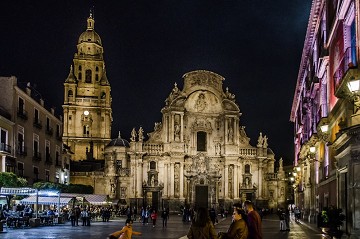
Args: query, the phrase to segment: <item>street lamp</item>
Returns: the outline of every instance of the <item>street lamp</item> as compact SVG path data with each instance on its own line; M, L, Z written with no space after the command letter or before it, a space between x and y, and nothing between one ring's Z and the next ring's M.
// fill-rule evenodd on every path
M316 149L315 146L311 146L310 149L310 153L313 153L311 154L315 153Z
M360 123L360 114L357 113L360 107L360 94L359 96L360 90L360 79L358 79L352 78L347 84L347 86L352 95L351 94L353 101L354 105L354 109L353 114L351 117L351 124L352 126Z

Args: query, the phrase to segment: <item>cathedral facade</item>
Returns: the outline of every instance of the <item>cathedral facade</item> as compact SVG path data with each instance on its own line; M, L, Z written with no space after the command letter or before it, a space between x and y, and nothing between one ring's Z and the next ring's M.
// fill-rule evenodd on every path
M102 47L91 38L90 43L80 37L77 54L74 59L74 65L65 84L64 118L69 121L64 123L64 140L70 141L70 147L75 146L75 159L85 159L73 163L71 169L71 183L79 183L93 186L96 194L106 194L113 199L119 199L122 203L133 206L152 205L159 208L166 206L173 210L178 209L180 205L202 206L218 208L230 206L232 203L248 199L256 202L258 206L276 208L286 203L286 181L280 158L277 172L275 170L275 155L268 146L268 138L260 133L256 145L252 146L243 126L240 123L241 112L233 94L227 89L223 89L223 77L211 71L200 70L187 73L183 76L183 89L179 89L176 84L165 101L165 106L161 109L162 121L154 123L154 130L146 135L142 128L132 129L130 142L120 137L110 141L111 111L110 85L105 76L105 71L100 61L94 60L97 49L102 53ZM93 78L87 82L87 78L81 79L79 73L80 65L85 72L89 69L93 72L99 65L99 81ZM86 125L94 134L92 138L83 137ZM95 95L97 101L103 100L104 104L90 105ZM93 30L93 18L88 19L88 32L90 21ZM97 128L103 130L95 138ZM104 151L101 156L93 151L97 147L97 152ZM83 51L90 47L90 55ZM101 98L105 91L105 99ZM72 116L70 124L70 111Z

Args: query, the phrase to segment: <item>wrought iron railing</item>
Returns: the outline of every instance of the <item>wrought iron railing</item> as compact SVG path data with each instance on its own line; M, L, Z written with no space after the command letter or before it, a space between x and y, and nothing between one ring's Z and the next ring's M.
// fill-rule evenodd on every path
M353 68L357 66L356 53L356 47L348 47L341 57L340 58L339 62L333 77L334 81L335 92L336 91L337 91L342 82L343 78L349 69Z

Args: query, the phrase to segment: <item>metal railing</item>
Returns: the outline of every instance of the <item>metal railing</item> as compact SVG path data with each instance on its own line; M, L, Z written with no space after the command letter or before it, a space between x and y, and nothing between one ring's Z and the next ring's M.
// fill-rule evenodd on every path
M17 112L17 116L23 119L27 120L28 118L28 116L26 115L28 115L26 110L22 109L20 109L18 108Z
M338 63L338 65L333 77L334 81L335 92L336 91L337 91L342 82L343 78L349 69L353 68L357 66L356 53L356 47L348 47L344 53L340 56L340 60Z
M11 152L11 146L4 143L0 143L0 151L5 152L10 154Z

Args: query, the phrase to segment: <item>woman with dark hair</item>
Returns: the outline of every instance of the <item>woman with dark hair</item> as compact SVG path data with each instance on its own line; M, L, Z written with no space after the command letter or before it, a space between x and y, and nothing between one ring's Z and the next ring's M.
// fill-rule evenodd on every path
M211 221L209 215L208 211L204 208L198 208L195 215L188 233L187 236L190 239L216 239L218 238L215 231L214 226Z
M127 219L125 224L127 224L121 229L123 230L117 231L109 235L108 239L131 239L132 237L132 235L142 235L142 233L140 232L133 231L132 226L133 222L132 219Z
M222 239L247 239L248 237L248 229L247 224L245 220L246 216L245 211L237 207L234 207L234 211L232 216L233 220L227 232L226 233L222 232L219 233L219 238Z

